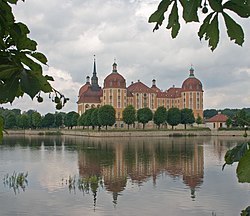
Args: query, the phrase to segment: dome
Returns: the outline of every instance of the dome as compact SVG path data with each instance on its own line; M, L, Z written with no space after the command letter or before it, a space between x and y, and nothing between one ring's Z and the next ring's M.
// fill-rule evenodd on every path
M117 72L117 65L115 62L113 65L113 69L112 73L107 76L104 80L104 88L126 88L126 81L122 75Z
M79 98L83 93L87 91L90 86L90 82L89 81L90 77L88 75L86 78L86 82L79 90L79 96L78 94Z
M199 79L197 79L194 75L194 70L192 67L190 70L190 74L188 78L184 81L182 85L182 89L185 91L203 91L202 86L202 84Z

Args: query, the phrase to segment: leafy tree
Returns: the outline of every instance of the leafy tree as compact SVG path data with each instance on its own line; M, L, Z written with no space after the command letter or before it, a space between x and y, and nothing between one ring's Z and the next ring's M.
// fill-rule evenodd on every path
M25 129L30 127L29 120L29 116L27 114L23 114L17 117L17 126L20 128Z
M92 108L85 111L84 124L84 125L90 127L88 126L92 126L92 129L94 129L94 124L92 122L92 118L91 117L94 110L94 108Z
M235 118L236 122L237 125L241 127L245 127L243 126L248 125L247 119L247 115L245 109L242 109L238 111Z
M138 122L142 123L143 125L143 131L145 128L146 123L148 123L151 119L152 121L153 115L153 114L151 110L147 107L143 108L142 108L137 111L137 118Z
M72 119L72 126L77 126L79 115L77 112L74 112ZM72 128L72 127L71 126L71 128Z
M47 64L47 59L45 55L37 51L37 42L29 38L28 35L30 32L28 28L24 23L16 22L12 9L12 5L17 3L18 0L4 0L0 2L0 7L1 11L0 16L0 88L0 104L4 103L13 102L15 98L22 96L25 94L29 95L33 99L36 95L38 102L42 102L41 92L48 93L53 93L58 100L53 100L56 104L56 109L61 109L69 99L64 96L50 85L49 81L53 81L53 77L47 75L43 75L42 66ZM0 128L3 128L2 122L0 122Z
M4 128L8 129L15 128L13 127L17 126L16 121L16 117L14 113L13 112L9 112L5 118L4 123Z
M83 130L85 126L85 113L84 113L80 116L79 117L77 122L79 123L76 123L80 126L83 126Z
M172 131L174 127L174 126L179 125L177 124L181 123L181 113L179 109L175 107L174 107L172 108L171 108L168 110L167 119L168 124L172 126Z
M55 118L53 114L51 113L47 113L42 120L42 123L41 123L43 127L45 127L49 129L50 128L54 126Z
M74 126L78 126L77 125L79 114L74 111L70 111L72 112L67 113L65 117L64 122L65 126L69 127L68 128L68 129L71 128L71 130Z
M218 111L215 109L206 109L205 111L204 109L203 115L204 113L204 118L208 119L216 115L217 115Z
M32 122L32 126L35 128L37 128L41 126L41 123L42 119L41 114L37 112L33 112L31 116Z
M201 15L198 14L199 10L204 14L210 12L205 18L198 32L200 40L204 38L208 40L208 44L212 51L217 47L219 40L219 20L220 16L224 19L225 25L227 29L227 33L229 38L237 44L241 46L244 41L244 33L242 27L227 13L228 11L233 12L237 15L242 18L249 18L250 14L250 0L229 0L225 1L219 0L192 0L188 1L184 0L162 0L159 5L157 10L150 16L149 21L151 23L156 23L154 30L157 30L162 24L165 18L165 13L169 13L167 29L171 29L171 34L172 38L176 38L178 34L180 29L179 14L180 11L184 11L182 17L186 23L193 22L200 22ZM172 8L169 6L172 5ZM180 10L180 6L182 7Z
M159 107L158 107L154 114L153 120L154 122L158 127L159 130L161 124L165 123L167 118L167 112L165 107L161 106Z
M106 131L107 130L107 126L111 126L115 124L116 120L115 115L115 109L110 105L105 105L101 107L100 106L98 116L98 120L101 125L106 127Z
M226 125L228 129L232 124L232 120L233 119L229 118L226 120Z
M63 125L63 114L61 113L55 113L55 126L59 128L60 127Z
M130 105L128 106L124 109L122 114L123 118L122 120L128 125L128 129L129 131L129 127L132 123L133 125L136 120L136 112L135 108L131 105Z
M98 118L99 112L99 108L96 108L92 111L91 116L91 121L93 126L97 126L99 131L100 129L101 125Z
M194 115L192 109L185 108L181 110L181 123L184 124L185 129L186 129L186 125L189 124L193 124L195 121Z
M201 123L202 125L202 119L200 115L199 114L195 122L198 124L198 127Z

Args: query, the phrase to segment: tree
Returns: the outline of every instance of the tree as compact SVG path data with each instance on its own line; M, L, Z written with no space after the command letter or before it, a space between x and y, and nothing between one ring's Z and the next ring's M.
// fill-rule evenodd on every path
M33 112L31 116L32 122L32 126L35 128L42 126L41 125L42 118L40 113L36 112Z
M129 131L129 127L132 123L133 125L136 120L136 112L135 108L131 105L129 105L123 110L122 114L123 118L122 117L123 122L127 124L128 125L128 129Z
M116 120L115 115L115 109L110 105L105 105L101 107L100 106L98 116L98 120L101 125L106 127L106 131L107 130L107 126L111 126L115 124Z
M61 109L69 99L64 96L50 85L49 81L53 81L53 77L47 75L43 75L42 65L47 65L47 59L45 55L37 51L37 42L29 38L28 35L30 32L28 28L24 23L16 22L11 6L17 3L18 0L5 0L0 2L0 6L1 10L0 17L0 73L0 104L11 102L13 102L15 98L22 96L25 94L29 95L33 99L36 95L38 102L42 102L41 92L48 93L52 93L56 96L52 97L52 101L56 103L56 109ZM0 122L0 129L3 128L2 122ZM57 98L57 100L53 99ZM0 134L2 134L1 130Z
M54 93L59 100L54 101L57 105L59 104L64 105L68 99L50 85L49 81L53 81L52 77L42 74L43 70L41 65L47 65L47 59L45 55L37 51L37 42L29 38L28 35L30 32L28 28L24 23L16 22L11 5L16 4L18 0L6 0L4 1L0 1L1 14L0 15L1 24L0 35L0 68L1 72L0 81L0 103L12 103L15 98L28 94L32 99L37 95L38 102L42 102L41 92L48 93Z
M177 124L181 123L181 113L179 109L175 107L172 108L171 107L168 111L167 118L168 125L169 123L172 127L172 131L174 127L174 126L179 125Z
M143 108L142 108L137 111L137 118L138 122L142 123L143 125L143 131L145 128L146 123L148 123L151 119L152 121L153 115L153 114L151 110L147 107Z
M226 1L218 0L193 0L189 1L181 0L162 0L159 5L157 10L151 15L149 19L149 23L156 23L153 31L157 30L162 24L165 18L165 13L169 13L167 29L171 29L171 34L172 38L176 38L178 34L180 29L179 14L180 11L183 11L183 18L186 23L193 22L199 22L201 17L198 13L200 9L204 15L210 10L210 12L203 21L198 32L199 40L203 39L208 40L208 44L212 51L217 47L219 40L219 17L222 16L224 20L227 30L228 37L232 40L237 44L241 46L244 41L244 33L242 27L227 13L228 11L233 12L237 15L242 18L249 18L250 14L250 1L248 0L243 1L237 0L230 0ZM170 9L170 5L172 5L172 9ZM180 6L182 7L180 10Z
M17 118L17 125L19 128L26 129L30 127L29 121L29 117L28 115L24 113L24 114L19 115Z
M232 119L230 118L229 117L226 121L227 128L229 128L232 124Z
M72 112L67 113L65 117L64 122L65 126L69 127L68 128L68 129L71 128L72 130L73 126L77 126L79 114L74 111L70 111Z
M85 116L84 123L85 121L85 126L92 126L92 129L94 129L94 124L92 122L92 118L91 117L94 110L94 108L92 108L85 111Z
M4 123L4 128L8 129L15 128L13 127L17 126L16 121L16 117L14 113L13 112L9 112L5 118Z
M193 124L195 121L194 115L192 109L185 108L181 110L181 123L184 124L185 129L186 129L186 125L189 124Z
M200 115L199 114L196 120L196 124L197 122L198 126L201 124L202 124L202 119Z
M43 125L41 126L48 128L48 129L54 126L55 119L53 114L51 113L47 113L42 120L41 124Z
M204 118L208 119L216 115L217 115L218 111L215 109L208 109L204 110Z
M241 127L245 127L244 126L249 124L247 121L247 117L246 110L244 109L240 109L242 110L239 110L236 114L235 118L236 122L237 125Z
M154 122L158 127L159 130L161 124L165 123L167 118L167 112L165 107L161 106L159 107L158 107L154 114L153 120Z
M84 113L80 116L79 116L78 120L78 124L79 126L83 126L83 130L84 129L85 123L85 113Z
M96 108L92 111L91 116L91 120L92 124L94 127L97 126L99 131L101 126L101 125L98 118L99 112L99 108Z
M62 113L55 113L55 126L59 128L60 127L63 125L63 117Z

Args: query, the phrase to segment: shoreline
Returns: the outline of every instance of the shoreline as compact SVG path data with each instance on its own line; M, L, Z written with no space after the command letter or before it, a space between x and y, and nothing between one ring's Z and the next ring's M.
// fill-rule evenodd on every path
M73 130L61 129L39 130L33 130L30 129L26 130L7 130L8 134L4 134L4 136L9 135L36 135L40 136L55 135L68 135L72 136L95 137L167 137L196 136L243 136L245 131L243 130L187 130L150 130L131 130L117 131L105 130L99 131L72 129Z

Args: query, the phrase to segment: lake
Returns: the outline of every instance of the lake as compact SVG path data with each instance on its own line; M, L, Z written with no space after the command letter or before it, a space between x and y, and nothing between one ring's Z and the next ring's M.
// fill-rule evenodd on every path
M92 138L68 136L5 136L0 148L0 215L35 215L68 215L76 216L80 215L101 216L123 215L136 216L144 215L197 216L207 215L218 216L233 216L240 215L241 210L250 205L250 185L245 183L238 183L236 172L236 165L228 166L222 171L225 152L237 144L249 140L242 137L202 137L126 138ZM22 188L14 188L4 181L7 174L11 176L15 173L28 172L27 181Z

